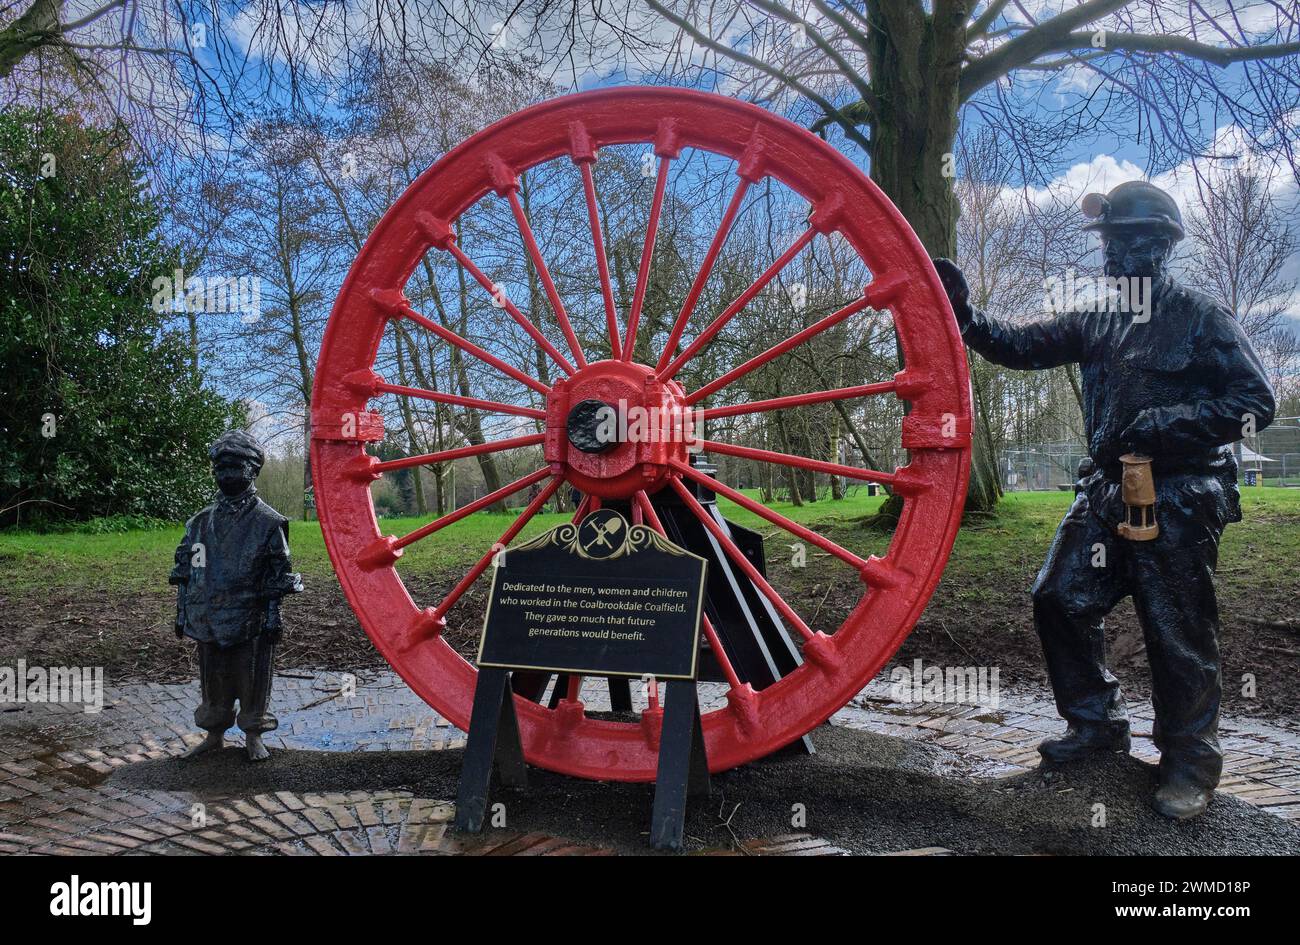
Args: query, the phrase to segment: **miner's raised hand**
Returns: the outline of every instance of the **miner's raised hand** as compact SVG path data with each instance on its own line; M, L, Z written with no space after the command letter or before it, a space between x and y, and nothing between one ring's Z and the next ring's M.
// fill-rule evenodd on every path
M934 258L932 262L942 283L960 327L965 328L973 314L969 301L969 287L962 271L955 263L945 258Z

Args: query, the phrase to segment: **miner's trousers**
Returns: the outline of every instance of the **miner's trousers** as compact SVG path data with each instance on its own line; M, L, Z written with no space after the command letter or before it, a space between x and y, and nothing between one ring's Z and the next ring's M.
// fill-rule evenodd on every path
M263 635L224 650L213 643L199 643L197 648L200 674L201 702L195 713L195 724L210 732L224 732L235 724L246 733L259 734L277 729L278 721L269 708L275 644ZM235 709L236 700L239 705L238 715Z
M1152 681L1155 744L1161 752L1161 780L1181 778L1212 789L1218 782L1223 763L1217 735L1221 688L1218 640L1219 617L1213 579L1220 530L1174 510L1157 516L1161 532L1155 540L1139 542L1119 537L1090 511L1086 494L1081 493L1062 522L1033 588L1033 610L1059 712L1071 725L1127 730L1128 715L1118 681L1105 666L1104 617L1126 596L1131 595L1143 633Z

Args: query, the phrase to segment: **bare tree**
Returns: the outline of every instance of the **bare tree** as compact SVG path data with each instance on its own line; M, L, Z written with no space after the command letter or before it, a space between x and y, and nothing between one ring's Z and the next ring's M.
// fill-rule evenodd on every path
M1145 0L1084 0L1050 15L1017 0L598 0L582 5L546 0L488 0L475 4L420 7L397 0L310 5L281 0L257 0L234 9L215 0L126 0L74 7L63 0L28 0L0 8L0 95L88 107L122 119L156 159L179 152L191 163L220 161L250 120L274 105L316 119L375 71L399 95L421 87L433 62L452 62L466 75L492 63L546 72L557 84L532 83L535 95L615 72L725 89L788 114L869 159L871 176L905 214L931 253L952 255L957 247L956 155L962 121L997 127L1020 182L1040 182L1083 142L1107 135L1135 135L1148 146L1150 174L1200 153L1218 125L1232 123L1250 149L1275 156L1295 171L1293 108L1300 82L1300 0L1222 0L1212 7ZM437 273L426 273L424 290L441 318L477 321L464 295ZM996 481L978 436L970 507L987 509L997 497ZM455 98L483 100L484 88L473 82L455 85L428 114L456 111ZM619 292L632 280L617 231L607 242ZM533 358L532 345L499 327L493 341ZM411 176L440 152L420 146L409 152ZM427 123L459 139L464 109L447 122ZM401 342L401 362L414 372L417 347ZM1043 110L1036 100L1047 90L1058 94L1061 108ZM440 365L441 376L464 389L457 364ZM530 213L546 212L542 195L530 191Z
M834 130L869 157L871 176L902 211L932 255L954 255L959 206L953 186L956 139L966 115L1002 130L1025 181L1040 180L1081 137L1140 128L1149 149L1149 171L1154 173L1199 152L1214 130L1207 122L1235 122L1251 145L1286 157L1294 168L1295 128L1289 117L1300 83L1300 3L1272 0L1248 11L1245 0L1225 0L1210 11L1200 4L1173 6L1153 0L1086 0L1047 17L1017 0L884 0L781 2L774 0L645 0L599 0L583 8L551 0L487 4L477 22L493 24L487 32L461 22L464 46L481 56L529 54L573 73L610 65L612 55L626 69L657 68L659 73L680 80L725 79L728 91L803 117L818 131ZM1065 106L1048 114L1035 106L1034 97L1064 78L1080 86ZM991 507L997 491L986 461L976 461L969 505Z
M1279 326L1298 286L1296 280L1286 277L1286 268L1297 247L1296 234L1270 191L1270 176L1237 163L1229 168L1211 172L1199 190L1200 202L1185 215L1186 231L1196 247L1188 266L1194 284L1218 299L1235 314L1248 336L1260 343Z
M1274 388L1278 406L1277 416L1300 416L1300 328L1291 323L1280 325L1266 333L1259 341L1259 353L1270 381Z
M223 273L245 275L257 279L259 306L212 330L212 336L225 351L219 363L224 382L242 395L265 404L272 419L279 427L296 426L300 431L304 463L302 488L310 487L310 402L314 376L314 359L319 347L341 260L327 224L328 202L321 188L312 184L308 154L309 136L290 119L263 123L250 132L248 148L242 154L244 172L231 204L232 220L225 238L209 261L212 268Z
M1088 241L1077 225L1077 211L1073 203L1050 191L1035 202L1014 185L1014 157L1001 147L992 129L962 135L958 143L960 172L957 188L963 211L958 223L958 256L971 282L973 304L1011 322L1043 317L1049 279L1059 278L1088 254ZM1081 393L1072 365L1044 372L1012 372L972 356L972 386L978 422L974 428L987 457L994 458L1011 442L1077 437L1081 424ZM993 462L993 475L1001 477Z

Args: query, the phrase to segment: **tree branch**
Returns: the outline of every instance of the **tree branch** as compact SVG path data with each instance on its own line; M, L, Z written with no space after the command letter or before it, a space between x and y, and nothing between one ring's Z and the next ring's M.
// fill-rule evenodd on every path
M1040 23L967 66L963 71L960 87L960 101L964 102L979 89L1047 52L1064 50L1058 46L1074 29L1104 17L1128 4L1131 0L1089 0L1080 5Z
M1169 53L1190 57L1223 68L1233 63L1276 58L1300 53L1300 42L1227 47L1210 45L1177 35L1154 35L1107 32L1105 47L1093 50L1100 55L1112 52ZM960 98L964 102L979 88L1014 69L1025 67L1040 55L1092 49L1093 33L1074 31L1038 49L1023 62L1015 62L996 74L986 77L986 62L998 54L994 53L973 62L963 70Z
M1223 47L1198 42L1183 36L1107 33L1105 48L1137 52L1171 52L1208 62L1222 69L1233 63L1283 57L1300 52L1300 42ZM1092 33L1074 33L1068 39L1068 45L1063 44L1058 51L1064 51L1090 45Z
M128 0L113 0L109 3L75 21L68 22L60 27L62 33L70 32L90 24L115 9L124 5Z
M674 13L657 0L647 0L648 6L677 26L699 44L726 58L758 70L784 83L816 104L841 127L847 136L865 150L870 148L869 140L859 132L853 120L845 115L828 100L796 78L754 57L734 49L706 35L685 18Z
M982 14L970 24L967 33L969 39L979 38L986 32L1011 0L991 0Z
M869 41L865 32L854 25L839 11L824 0L813 0L814 4L821 13L841 28L854 43L865 52L869 50Z
M805 35L830 59L853 86L867 106L874 111L874 95L869 84L816 28L805 22L803 18L772 0L749 0L750 3L793 25L800 26L804 29Z

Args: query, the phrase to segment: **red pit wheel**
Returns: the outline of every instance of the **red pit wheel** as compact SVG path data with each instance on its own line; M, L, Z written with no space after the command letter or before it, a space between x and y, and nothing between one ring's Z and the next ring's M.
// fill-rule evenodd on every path
M512 494L534 487L536 494L500 540L506 546L565 482L595 500L625 500L653 527L662 527L647 494L674 489L802 641L803 665L759 692L739 680L724 652L719 664L730 685L725 706L703 717L710 768L718 772L761 757L802 737L847 703L883 666L911 630L939 581L959 525L969 475L971 406L965 354L951 311L927 255L901 214L853 164L813 134L758 107L723 97L678 89L622 88L572 95L528 108L471 137L424 172L382 218L351 268L329 320L318 362L312 408L312 464L320 523L343 590L377 648L415 692L461 729L467 728L477 671L442 638L447 613L492 563L490 548L442 602L423 610L411 599L394 566L404 547ZM570 441L568 418L584 400L699 410L696 417L715 418L891 393L911 403L901 431L909 463L890 473L705 440L706 451L888 485L903 498L903 511L886 556L862 558L689 466L681 443L621 443L603 452L587 452ZM514 303L500 299L504 309L564 374L561 381L547 385L412 308L401 291L426 253L448 253L489 293L496 287L457 243L454 220L491 191L508 201L569 353L567 358ZM859 298L697 389L685 391L675 376L813 240L839 233L874 276ZM686 149L699 149L737 161L735 191L657 364L632 362L670 164ZM587 362L519 200L519 174L556 159L573 161L581 173L613 358ZM709 395L858 312L891 312L907 368L889 381L709 409ZM831 635L812 631L701 507L682 480L698 482L849 565L844 579L862 583L863 595L840 628ZM653 780L660 710L645 711L639 724L589 718L572 690L555 710L519 697L516 703L527 762L570 775L603 780ZM369 487L384 471L531 445L541 445L548 465L403 537L382 536ZM766 177L781 183L812 205L806 229L756 281L677 353L692 312L748 190ZM636 143L651 145L659 165L634 297L621 327L610 282L592 170L600 148ZM364 447L383 438L383 421L367 402L388 392L544 421L544 432L382 463ZM389 320L406 320L545 398L544 410L385 383L373 368ZM717 653L723 651L706 619L705 634Z

